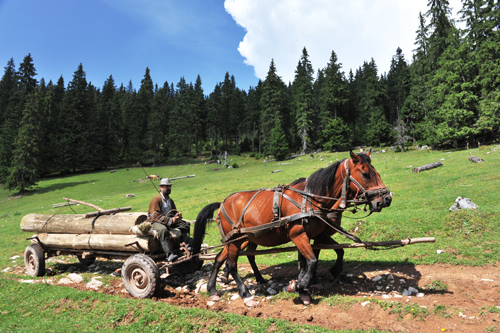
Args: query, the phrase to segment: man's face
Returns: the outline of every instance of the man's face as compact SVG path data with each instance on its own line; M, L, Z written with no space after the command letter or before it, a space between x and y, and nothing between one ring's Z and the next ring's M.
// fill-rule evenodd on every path
M171 192L171 185L163 185L161 186L160 186L162 194L165 195L169 195Z

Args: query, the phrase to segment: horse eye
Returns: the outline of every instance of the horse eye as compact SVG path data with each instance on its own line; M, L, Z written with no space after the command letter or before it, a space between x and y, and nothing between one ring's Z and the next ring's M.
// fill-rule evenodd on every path
M366 172L367 173L362 173L362 176L367 179L370 179L370 173Z

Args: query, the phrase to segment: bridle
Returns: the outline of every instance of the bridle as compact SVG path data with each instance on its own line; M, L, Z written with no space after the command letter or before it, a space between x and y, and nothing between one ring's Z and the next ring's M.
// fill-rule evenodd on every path
M390 190L386 187L378 189L370 190L365 190L363 186L356 180L350 175L350 171L348 163L348 159L344 161L344 166L346 171L346 175L343 182L341 196L340 198L336 198L317 195L293 188L294 187L288 187L288 189L315 200L319 199L323 199L337 201L341 200L339 206L340 210L345 210L348 204L354 204L354 206L365 204L369 203L373 197L380 196L384 196L389 194ZM356 188L357 188L357 192L353 200L347 200L347 194L351 181ZM335 208L330 210L336 210ZM360 191L362 193L359 195Z
M361 184L357 181L350 175L350 171L348 163L349 159L344 162L344 166L346 171L346 176L343 183L340 201L339 207L342 209L346 208L346 202L354 203L355 205L360 204L366 204L370 202L373 197L386 195L390 193L389 189L387 187L366 191ZM357 189L357 192L353 200L347 200L347 190L350 186L351 181ZM363 193L359 196L360 200L357 200L360 191Z

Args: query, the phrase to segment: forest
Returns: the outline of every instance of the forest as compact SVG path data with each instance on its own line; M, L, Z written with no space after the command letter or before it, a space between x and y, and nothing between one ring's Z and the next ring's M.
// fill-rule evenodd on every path
M285 83L277 73L277 64L271 59L267 77L246 91L237 87L235 77L227 73L209 94L203 90L200 76L192 83L181 77L178 83L154 84L148 67L137 90L130 84L117 86L111 74L100 89L87 81L83 65L79 65L67 85L62 76L56 82L36 79L36 69L30 53L25 57L17 69L12 58L8 61L0 83L0 181L7 189L22 192L34 186L43 176L137 164L150 165L178 163L185 157L195 158L203 153L215 158L222 150L234 153L252 152L257 155L272 155L280 161L294 154L307 154L321 150L336 151L357 145L390 146L402 151L409 146L457 147L476 146L483 142L492 142L500 139L500 4L493 0L463 0L460 15L464 28L459 28L452 18L448 0L429 0L427 13L420 13L412 58L407 60L402 50L397 46L388 73L379 73L374 60L364 62L357 70L345 73L334 50L326 66L315 71L305 46L299 58L293 82Z

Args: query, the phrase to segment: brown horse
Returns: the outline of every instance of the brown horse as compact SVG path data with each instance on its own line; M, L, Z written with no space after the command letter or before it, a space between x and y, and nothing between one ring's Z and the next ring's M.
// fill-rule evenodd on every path
M283 187L281 194L276 195L276 191L264 190L237 192L226 198L222 204L214 203L204 208L197 217L193 243L194 254L199 251L208 217L221 205L217 218L218 223L225 246L216 258L213 270L207 286L211 299L215 301L219 299L215 286L218 271L227 258L226 266L238 286L240 297L245 298L245 304L249 306L256 305L237 271L237 259L240 251L247 246L277 246L291 241L298 247L300 269L296 287L304 304L310 304L311 298L307 290L314 278L317 265L317 257L310 244L310 240L314 239L315 243L328 244L335 243L330 236L336 231L341 232L345 231L333 221L340 220L341 212L351 205L366 203L372 212L377 212L391 204L391 198L388 190L371 164L370 153L358 155L350 152L351 159L338 162L324 169L318 170L308 178L303 191L292 186ZM333 276L341 274L343 251L339 250L338 259L330 271ZM326 217L328 213L336 215L333 220ZM303 187L299 181L295 187ZM354 237L355 241L361 241Z

